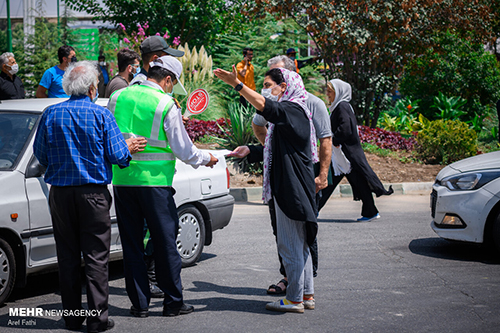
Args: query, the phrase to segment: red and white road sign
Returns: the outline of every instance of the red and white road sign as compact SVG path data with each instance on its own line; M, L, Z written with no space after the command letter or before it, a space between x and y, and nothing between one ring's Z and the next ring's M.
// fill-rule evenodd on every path
M194 115L200 114L201 113L207 109L209 102L209 96L208 92L204 89L196 89L196 90L192 92L187 101L187 108L190 113Z

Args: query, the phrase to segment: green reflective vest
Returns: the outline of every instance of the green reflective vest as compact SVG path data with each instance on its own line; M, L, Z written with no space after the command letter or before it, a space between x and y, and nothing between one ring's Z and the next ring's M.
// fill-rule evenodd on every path
M109 101L108 107L114 114L118 125L125 139L132 137L145 137L148 142L143 152L139 152L133 155L129 167L121 169L117 166L113 165L113 185L122 186L171 186L175 170L175 157L169 145L163 126L165 117L170 109L175 103L172 97L166 94L162 90L143 85L134 85L114 92Z

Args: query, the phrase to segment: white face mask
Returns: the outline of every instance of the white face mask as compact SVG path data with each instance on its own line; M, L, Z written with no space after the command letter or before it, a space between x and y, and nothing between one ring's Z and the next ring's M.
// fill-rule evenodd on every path
M12 75L13 75L17 73L19 68L18 65L19 64L15 64L9 67L11 67L10 71L9 69L8 72Z
M99 62L99 65L104 67L105 65L106 67L106 62Z
M264 97L269 99L273 101L278 101L279 97L279 93L278 95L274 95L273 96L272 91L276 86L276 85L270 88L264 89L261 90L261 95Z

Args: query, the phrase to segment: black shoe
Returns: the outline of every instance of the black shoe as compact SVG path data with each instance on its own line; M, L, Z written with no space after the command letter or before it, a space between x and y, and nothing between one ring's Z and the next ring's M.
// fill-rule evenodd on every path
M143 318L147 317L149 316L149 312L148 309L136 309L133 305L130 309L130 314L131 314L136 317Z
M150 289L151 297L154 298L164 298L164 293L157 285L150 283L149 285Z
M179 308L170 308L164 307L163 312L163 316L174 316L188 314L193 312L194 311L194 307L191 305L184 304Z
M86 317L81 316L83 317L78 317L77 323L75 323L69 324L65 323L65 327L67 330L78 331L81 329L82 325L86 318Z
M111 330L115 325L114 320L108 318L108 320L107 327L104 329L93 331L88 331L89 333L100 332L105 332L103 331Z

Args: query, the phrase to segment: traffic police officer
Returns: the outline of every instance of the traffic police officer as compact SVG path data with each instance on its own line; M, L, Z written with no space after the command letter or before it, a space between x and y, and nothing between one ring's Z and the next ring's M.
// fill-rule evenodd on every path
M125 169L113 168L113 180L117 217L123 249L126 289L132 304L130 313L137 317L147 317L150 298L150 292L146 267L144 260L143 233L144 220L150 229L153 242L156 265L156 276L159 287L165 292L163 316L172 316L190 313L195 309L183 302L181 279L181 260L176 247L176 241L179 220L173 196L175 192L172 187L176 157L184 162L196 167L200 165L213 166L218 160L210 153L201 151L194 146L183 125L180 105L171 96L175 86L177 91L186 94L181 82L182 64L176 58L169 56L162 56L149 64L147 80L115 92L109 100L108 108L114 113L118 125L124 137L145 137L148 142L143 152L134 155L129 167Z

